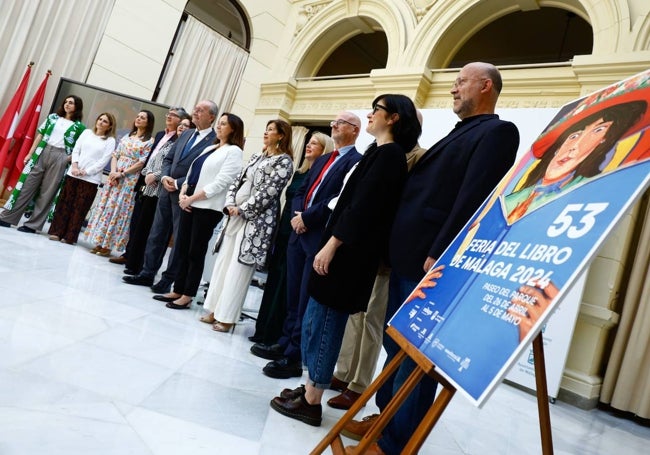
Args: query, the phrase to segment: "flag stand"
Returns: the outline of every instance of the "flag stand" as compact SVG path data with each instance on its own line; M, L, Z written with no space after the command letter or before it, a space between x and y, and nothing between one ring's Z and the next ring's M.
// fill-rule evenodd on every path
M312 451L310 455L322 454L329 446L334 455L344 455L345 451L340 434L343 429L372 397L408 356L415 362L417 366L368 431L360 441L352 454L363 454L379 437L383 429L394 415L413 389L426 374L435 379L442 387L435 400L404 448L401 454L410 454L417 453L455 394L456 388L438 373L429 359L393 327L388 327L386 335L391 337L401 348L397 355L388 364L360 397ZM533 344L539 420L543 455L553 455L548 393L547 392L542 336L540 332L534 339Z

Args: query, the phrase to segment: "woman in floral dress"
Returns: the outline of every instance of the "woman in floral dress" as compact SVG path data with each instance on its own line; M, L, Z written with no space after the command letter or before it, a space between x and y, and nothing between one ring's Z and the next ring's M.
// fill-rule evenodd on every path
M96 246L89 252L102 256L109 256L112 250L124 251L128 238L128 230L135 200L134 187L138 179L139 174L150 151L153 143L152 134L155 119L152 112L145 110L141 110L136 118L131 132L121 140L116 151L112 155L110 172L107 183L103 187L100 200L94 208L89 222L84 234L87 240Z

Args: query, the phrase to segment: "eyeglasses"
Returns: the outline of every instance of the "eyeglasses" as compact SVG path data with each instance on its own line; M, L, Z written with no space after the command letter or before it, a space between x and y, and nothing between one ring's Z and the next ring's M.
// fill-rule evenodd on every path
M190 128L190 125L183 123L181 123L177 126L179 127L186 128Z
M167 118L176 117L176 118L180 118L180 116L176 113L172 112L168 112L166 115Z
M354 127L358 127L358 126L348 121L341 119L337 119L330 122L330 127L339 126L343 125L341 124L346 124L350 125Z
M456 78L452 85L453 89L454 88L463 86L466 82L471 81L484 81L488 79L486 78Z
M380 109L390 114L390 112L387 107L384 106L379 104L375 104L373 107L372 112L373 115Z

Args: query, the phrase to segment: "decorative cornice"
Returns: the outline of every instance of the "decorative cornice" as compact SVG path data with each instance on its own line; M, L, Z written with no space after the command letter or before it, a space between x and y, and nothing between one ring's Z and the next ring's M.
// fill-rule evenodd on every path
M407 0L408 5L410 6L416 19L416 22L420 22L421 20L428 12L436 2L438 0Z
M298 35L303 28L307 25L307 23L323 9L331 4L333 0L318 0L302 6L298 12L298 17L296 26L296 30L294 32L294 36Z

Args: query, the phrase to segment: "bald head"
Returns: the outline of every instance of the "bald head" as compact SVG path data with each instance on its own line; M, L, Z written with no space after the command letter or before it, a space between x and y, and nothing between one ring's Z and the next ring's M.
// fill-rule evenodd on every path
M336 117L331 126L332 130L331 136L334 141L336 148L340 148L345 146L354 145L360 133L361 121L359 117L353 113L348 111L341 111Z
M493 114L495 109L496 103L502 88L502 81L501 76L497 68L492 64L481 62L473 62L464 66L459 73L452 87L451 93L453 96L454 108L454 112L462 119L472 116L483 114Z

